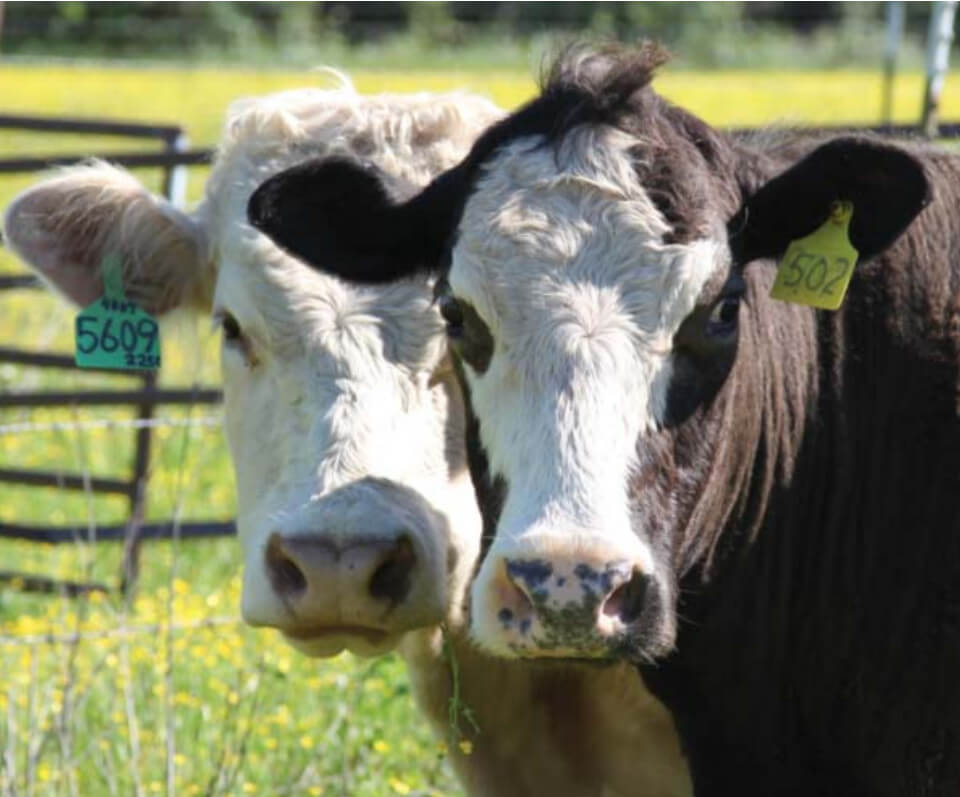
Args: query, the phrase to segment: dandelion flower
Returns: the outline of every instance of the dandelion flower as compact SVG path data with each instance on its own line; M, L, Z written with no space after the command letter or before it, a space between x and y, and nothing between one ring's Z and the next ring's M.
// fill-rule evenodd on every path
M392 789L398 794L405 795L411 791L411 787L403 781L395 777L390 777L389 782Z

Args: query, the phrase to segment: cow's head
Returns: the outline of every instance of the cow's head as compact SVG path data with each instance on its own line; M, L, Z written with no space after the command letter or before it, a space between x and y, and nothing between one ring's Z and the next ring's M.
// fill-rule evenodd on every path
M632 54L572 52L558 62L540 97L483 134L466 160L407 202L395 203L372 176L338 163L310 174L301 169L275 177L254 195L249 211L254 223L292 251L349 278L375 283L433 269L441 276L439 302L473 412L468 443L485 524L495 535L471 590L471 627L480 645L501 655L599 657L622 655L645 660L671 650L675 633L678 576L704 555L730 510L716 493L734 493L750 475L752 451L737 444L738 425L755 424L749 390L739 393L730 376L738 361L779 342L769 311L770 260L745 273L746 263L774 255L824 222L835 199L854 202L851 238L864 260L894 241L928 200L924 169L907 151L873 139L847 137L808 147L791 168L728 140L695 117L663 101L647 85L662 57L656 48L645 47ZM370 217L384 236L361 234Z
M77 305L92 302L102 291L99 263L110 253L123 257L125 291L154 315L187 305L210 313L221 330L226 429L237 479L238 527L244 550L243 615L249 623L279 628L296 647L312 655L332 655L346 648L369 655L391 648L405 631L456 619L480 541L479 517L465 461L462 399L447 356L442 321L432 301L432 282L423 275L386 286L350 286L291 257L245 221L249 194L269 175L298 163L347 162L386 185L392 199L409 195L463 155L479 130L500 114L489 102L465 94L363 97L347 90L289 92L244 104L232 112L201 208L189 216L149 193L127 173L102 164L69 170L21 194L6 212L5 233L10 246ZM379 235L372 219L367 234Z

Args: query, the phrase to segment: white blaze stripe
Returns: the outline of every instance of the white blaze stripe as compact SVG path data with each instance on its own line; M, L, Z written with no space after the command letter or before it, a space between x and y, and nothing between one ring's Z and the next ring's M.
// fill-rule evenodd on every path
M577 549L603 539L605 546L652 568L651 552L631 528L627 486L641 436L663 422L670 379L672 338L710 278L725 266L725 248L711 239L682 244L661 244L668 225L636 180L627 147L633 140L618 131L601 128L570 133L557 158L552 147L534 148L530 139L513 143L491 162L466 206L449 278L454 295L473 304L490 328L496 347L486 373L465 370L492 473L504 476L509 488L491 555L533 549L537 536L566 537Z

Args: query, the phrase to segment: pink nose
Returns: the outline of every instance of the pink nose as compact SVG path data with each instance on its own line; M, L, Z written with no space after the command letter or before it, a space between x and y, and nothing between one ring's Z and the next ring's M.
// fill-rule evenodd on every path
M379 655L397 644L403 633L443 622L447 607L447 567L451 559L447 543L450 536L446 520L416 491L387 480L368 477L344 485L292 511L277 514L277 523L258 536L255 529L248 529L242 607L244 620L251 625L278 628L295 647L311 656L332 656L347 648L361 655Z
M402 532L392 537L349 541L340 546L328 537L301 534L284 536L276 533L270 537L265 554L265 566L270 583L289 611L286 616L277 618L276 627L290 634L314 630L329 625L378 625L376 621L407 598L417 572L418 558L410 535Z

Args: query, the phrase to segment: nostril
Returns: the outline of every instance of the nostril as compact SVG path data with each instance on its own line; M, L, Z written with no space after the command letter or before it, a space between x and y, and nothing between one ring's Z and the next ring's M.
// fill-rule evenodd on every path
M617 619L627 625L634 623L640 617L645 604L649 578L635 569L630 579L612 592L605 602L602 609L604 616Z
M544 584L552 572L552 568L546 563L540 560L531 561L525 560L504 561L502 569L494 582L494 599L497 619L503 629L525 636L529 633L537 611L537 602L543 600L546 595Z
M369 583L369 592L372 597L388 601L393 605L397 605L405 599L411 587L413 571L416 563L416 556L413 544L409 536L404 534L397 541L372 574Z
M285 549L280 535L274 533L268 543L265 556L267 573L272 586L276 593L282 597L298 597L306 591L307 581L302 571Z

